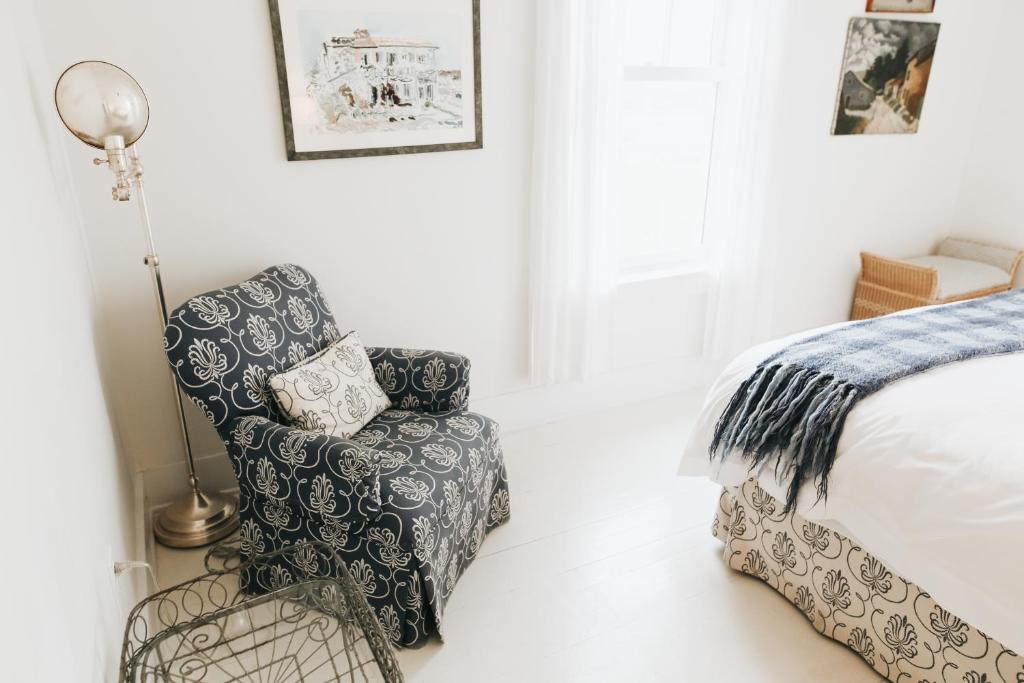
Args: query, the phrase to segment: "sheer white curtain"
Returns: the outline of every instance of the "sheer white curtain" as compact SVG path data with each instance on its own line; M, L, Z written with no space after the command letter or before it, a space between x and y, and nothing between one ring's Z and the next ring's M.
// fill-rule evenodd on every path
M620 117L625 109L674 107L669 97L624 101L625 61L623 32L630 0L545 0L538 4L535 133L531 251L531 376L536 385L588 379L610 368L611 309L620 270L618 250L622 219L619 151L623 140ZM778 108L779 46L783 41L787 13L765 0L705 0L714 3L718 24L712 69L721 72L714 114L708 193L700 259L713 275L707 319L693 321L706 329L704 360L720 363L763 336L772 293L766 267L768 207L771 198L774 127ZM672 0L679 16L704 15L684 0ZM666 29L652 20L651 36L661 35ZM693 120L680 113L679 126ZM666 309L665 316L684 314Z
M780 46L785 44L786 11L774 3L757 0L729 0L724 4L728 14L728 29L724 55L729 75L722 87L716 126L717 134L707 221L716 285L711 303L705 357L720 365L767 336L772 299L770 206L773 189L772 162L786 152L776 148L775 128L780 110L777 84L781 76Z
M617 270L615 251L619 213L615 180L620 88L622 68L620 42L616 37L626 3L589 0L544 0L538 3L531 252L531 374L534 384L548 384L588 378L606 369L609 363L609 317Z

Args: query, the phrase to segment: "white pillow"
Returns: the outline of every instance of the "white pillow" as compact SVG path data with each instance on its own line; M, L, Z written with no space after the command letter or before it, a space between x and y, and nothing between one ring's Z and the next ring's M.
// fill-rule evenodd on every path
M391 406L391 402L375 378L370 361L357 333L353 331L322 352L282 373L269 377L269 385L280 408L295 426L303 430L345 438L350 438L375 417Z

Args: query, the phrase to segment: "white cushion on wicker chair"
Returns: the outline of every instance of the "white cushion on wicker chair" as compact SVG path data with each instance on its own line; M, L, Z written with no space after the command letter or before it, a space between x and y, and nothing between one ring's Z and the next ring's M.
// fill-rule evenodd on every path
M936 298L941 300L1009 284L1010 276L1006 271L996 266L976 261L937 255L905 259L906 262L920 266L934 268L938 275L938 290Z

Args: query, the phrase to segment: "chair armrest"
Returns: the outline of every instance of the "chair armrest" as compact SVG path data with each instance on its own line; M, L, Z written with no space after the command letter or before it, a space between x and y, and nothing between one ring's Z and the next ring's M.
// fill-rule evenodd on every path
M465 356L455 353L425 350L379 347L368 347L367 352L373 366L376 379L397 408L423 412L438 412L468 408L470 361Z
M259 416L244 416L233 421L230 426L229 452L234 460L239 483L257 495L289 506L302 515L347 525L350 531L358 533L367 523L379 517L381 506L379 476L380 454L354 441L290 428Z
M891 259L862 251L861 256L862 266L861 279L872 284L915 297L928 300L934 299L938 290L938 274L934 268L916 265L895 259Z

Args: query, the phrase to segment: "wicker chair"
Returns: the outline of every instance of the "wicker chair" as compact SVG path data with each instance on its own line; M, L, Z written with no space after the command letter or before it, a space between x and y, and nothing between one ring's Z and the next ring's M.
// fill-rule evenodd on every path
M934 255L905 259L892 259L865 252L861 252L862 270L857 284L851 316L851 320L867 319L905 309L972 299L1011 289L1024 254L1021 250L948 237L942 242Z

